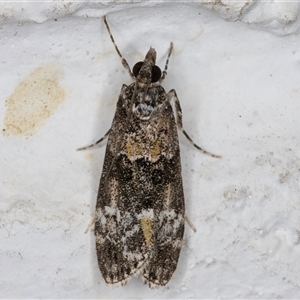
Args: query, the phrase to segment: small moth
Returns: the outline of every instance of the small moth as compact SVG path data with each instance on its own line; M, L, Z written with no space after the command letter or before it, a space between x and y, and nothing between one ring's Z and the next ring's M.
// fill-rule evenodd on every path
M213 157L219 157L204 150L195 144L182 127L182 113L179 100L174 89L167 93L161 85L167 74L168 63L173 49L173 43L171 43L163 73L156 64L156 51L151 46L143 61L137 62L133 67L132 71L116 45L105 16L104 22L113 44L122 62L123 67L127 70L133 81L130 85L123 84L119 97L114 118L111 127L105 136L92 145L79 149L80 150L94 146L108 137L106 151L97 199L95 218L95 228L96 248L99 267L105 281L109 284L118 284L125 285L132 276L139 275L149 287L154 288L166 285L171 278L176 268L181 249L184 232L185 209L181 170L180 154L177 129L181 130L186 137L196 148ZM171 103L174 98L176 119Z

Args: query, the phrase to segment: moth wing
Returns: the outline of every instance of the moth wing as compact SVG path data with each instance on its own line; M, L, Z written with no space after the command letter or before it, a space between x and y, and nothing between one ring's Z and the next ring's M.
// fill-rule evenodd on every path
M147 260L148 254L144 240L140 222L136 217L136 212L131 206L135 202L129 203L130 197L126 191L131 175L124 164L128 163L125 155L120 155L122 142L129 125L128 120L123 116L127 114L123 104L122 91L127 88L124 84L119 98L116 111L109 135L97 199L96 210L95 232L96 240L96 248L99 268L106 282L110 284L120 284L124 285L131 276L136 274L140 271Z
M160 158L157 162L153 164L154 172L152 169L152 181L155 183L159 182L155 176L157 169L162 170L163 178L161 184L155 185L153 196L153 233L151 253L147 262L144 266L142 275L146 283L152 288L156 288L167 284L171 278L176 268L180 254L184 232L184 215L185 211L184 202L184 197L181 172L180 151L179 146L177 129L172 108L168 101L166 105L160 113L161 121L161 132L168 133L161 138L165 141L166 145L171 145L163 150Z

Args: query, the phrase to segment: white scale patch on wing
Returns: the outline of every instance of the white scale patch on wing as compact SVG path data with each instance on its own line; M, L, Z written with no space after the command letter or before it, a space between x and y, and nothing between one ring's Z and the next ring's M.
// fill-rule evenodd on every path
M178 236L178 241L174 240L174 236L176 236L176 233L181 229L184 222L184 219L183 214L179 213L179 214L174 211L176 210L163 210L165 211L161 211L158 217L158 226L160 229L157 236L158 240L165 244L169 243L173 244L175 248L177 248L181 247L181 237L179 238Z

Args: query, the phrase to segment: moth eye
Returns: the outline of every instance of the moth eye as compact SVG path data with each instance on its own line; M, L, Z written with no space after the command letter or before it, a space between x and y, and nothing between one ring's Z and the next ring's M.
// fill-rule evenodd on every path
M134 76L137 77L138 74L143 64L143 62L141 61L139 62L137 62L133 67L132 71Z
M152 173L152 181L154 185L161 184L163 181L163 172L161 170L157 169L155 169Z
M155 65L152 68L152 73L151 82L153 83L158 81L161 77L161 71L159 67Z

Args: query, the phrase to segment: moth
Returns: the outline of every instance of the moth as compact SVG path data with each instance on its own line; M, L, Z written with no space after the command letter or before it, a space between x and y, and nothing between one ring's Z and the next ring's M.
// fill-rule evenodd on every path
M123 84L117 103L115 115L111 127L104 137L93 144L80 150L92 147L108 137L104 162L97 199L95 218L95 230L96 248L99 268L106 283L125 285L132 276L139 275L149 287L154 288L166 285L171 278L177 266L183 240L185 220L185 207L181 171L180 153L177 130L181 130L186 137L196 148L213 157L220 157L204 150L195 144L182 127L182 113L179 100L174 89L167 93L161 85L167 74L168 64L174 46L171 42L163 73L156 63L156 51L151 46L143 61L135 63L132 71L116 45L105 16L104 22L115 49L121 59L123 67L127 70L133 81L130 85ZM175 114L171 104L172 99L175 103Z

